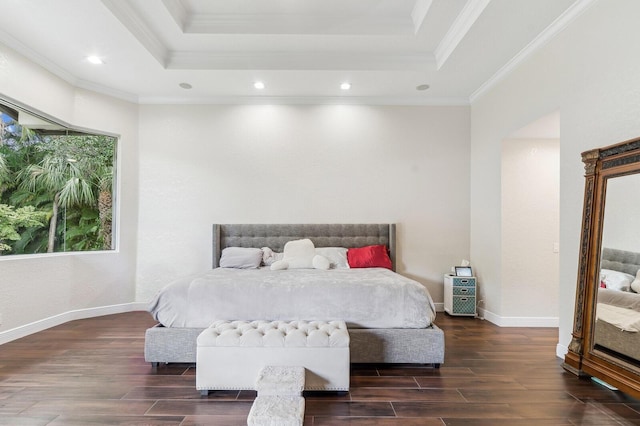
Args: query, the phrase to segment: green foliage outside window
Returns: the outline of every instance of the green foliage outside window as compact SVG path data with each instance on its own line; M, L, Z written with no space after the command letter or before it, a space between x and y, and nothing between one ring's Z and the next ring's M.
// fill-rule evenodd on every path
M22 127L12 115L0 111L0 255L112 249L113 184L116 137L75 132L34 130Z

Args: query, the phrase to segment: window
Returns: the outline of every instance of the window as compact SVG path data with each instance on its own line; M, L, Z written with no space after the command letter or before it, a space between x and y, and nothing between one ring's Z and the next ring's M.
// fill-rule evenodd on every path
M114 246L113 235L115 164L117 137L109 136L72 129L7 102L0 101L0 256L41 253L105 250L111 250Z

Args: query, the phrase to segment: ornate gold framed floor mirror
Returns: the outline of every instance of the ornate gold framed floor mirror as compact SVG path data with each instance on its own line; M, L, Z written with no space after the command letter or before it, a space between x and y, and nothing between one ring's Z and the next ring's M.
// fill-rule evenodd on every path
M636 397L640 397L640 272L640 167L640 138L606 147L595 149L582 153L585 170L584 204L580 245L574 321L572 338L563 367L574 374L592 376Z

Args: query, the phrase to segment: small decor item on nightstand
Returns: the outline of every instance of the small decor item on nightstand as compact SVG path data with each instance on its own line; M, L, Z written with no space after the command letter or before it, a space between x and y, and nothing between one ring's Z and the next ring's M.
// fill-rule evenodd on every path
M460 276L449 274L444 274L444 306L445 312L451 315L468 316L476 316L476 278L472 276Z

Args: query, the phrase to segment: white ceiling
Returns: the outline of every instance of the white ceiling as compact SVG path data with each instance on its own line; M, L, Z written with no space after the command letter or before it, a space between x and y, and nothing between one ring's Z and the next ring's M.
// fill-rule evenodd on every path
M557 33L595 0L0 0L0 41L78 87L87 88L139 103L180 102L224 103L229 102L273 102L419 104L467 104ZM94 54L105 60L103 65L91 65L85 58ZM350 91L342 91L339 85L346 80L353 85ZM265 89L258 91L252 85L259 80L265 83ZM419 91L415 87L428 84L430 89ZM179 83L190 83L191 89L180 88Z

